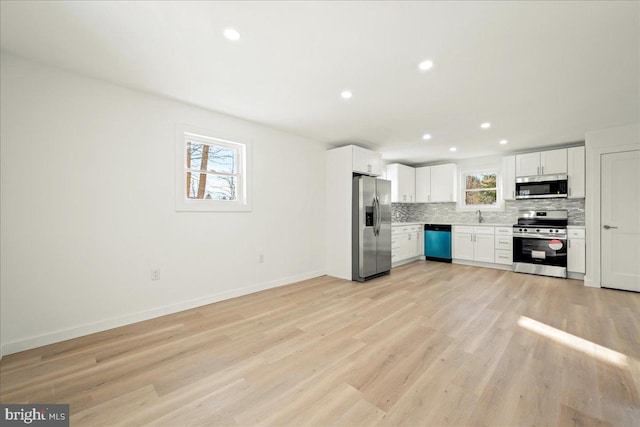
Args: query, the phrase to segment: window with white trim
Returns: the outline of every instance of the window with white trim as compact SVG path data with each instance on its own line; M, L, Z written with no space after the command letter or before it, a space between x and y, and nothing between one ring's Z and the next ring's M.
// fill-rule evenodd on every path
M459 198L458 209L465 210L473 210L477 209L484 210L501 210L502 208L500 188L499 183L500 177L497 169L469 169L460 171L460 187L461 197Z
M200 131L185 128L178 130L176 152L177 158L176 209L187 211L249 211L250 207L248 195L249 151L248 143L212 135L210 132Z

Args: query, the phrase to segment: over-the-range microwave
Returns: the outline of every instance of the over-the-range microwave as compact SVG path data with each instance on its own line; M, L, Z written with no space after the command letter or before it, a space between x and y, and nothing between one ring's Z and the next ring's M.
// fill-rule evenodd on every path
M568 187L568 175L543 175L539 176L520 177L516 178L516 199L552 198L566 198Z

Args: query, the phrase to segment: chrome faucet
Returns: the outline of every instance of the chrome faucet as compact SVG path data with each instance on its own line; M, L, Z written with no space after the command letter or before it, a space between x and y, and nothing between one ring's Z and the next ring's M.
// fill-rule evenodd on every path
M480 210L477 210L476 212L478 215L478 223L482 223L484 221L484 217L483 219L482 214Z

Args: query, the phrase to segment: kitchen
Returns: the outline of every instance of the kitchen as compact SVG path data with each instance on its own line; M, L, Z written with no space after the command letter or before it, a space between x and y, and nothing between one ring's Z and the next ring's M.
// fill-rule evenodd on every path
M640 24L638 2L70 2L2 1L0 5L1 56L0 405L67 404L72 425L609 425L634 426L637 419L640 294L616 289L637 281L637 211ZM559 260L566 262L566 279L554 268Z
M583 280L586 272L585 187L585 146L573 144L565 148L556 148L549 150L462 161L457 165L453 163L415 168L397 163L382 166L381 156L357 146L347 146L329 151L327 168L333 171L337 162L354 158L353 175L377 176L390 181L391 235L391 262L394 267L419 259L430 258L429 250L436 253L444 249L446 255L439 255L442 261ZM478 189L458 188L457 183L472 182L471 177L490 177L489 184ZM456 199L468 198L481 192L490 196L484 205L456 203ZM333 192L339 182L332 182L327 204L337 203L337 197L349 197ZM629 286L608 282L602 286L639 291L634 282ZM427 243L433 227L439 227L440 242ZM328 274L349 279L348 268L343 274L337 269ZM530 212L537 213L538 222L526 218ZM477 170L492 171L489 175L477 175ZM355 159L359 157L367 158L367 163ZM557 249L550 249L546 246L560 245ZM329 246L331 254L338 246ZM354 236L358 225L354 223ZM633 186L633 181L626 184Z

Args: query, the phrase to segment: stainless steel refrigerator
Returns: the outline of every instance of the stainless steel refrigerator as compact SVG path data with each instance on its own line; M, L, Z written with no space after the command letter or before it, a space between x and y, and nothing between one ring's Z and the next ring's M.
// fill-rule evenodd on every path
M391 268L391 182L373 177L365 176L354 176L353 181L353 214L352 239L353 244L352 251L352 279L361 282L388 273Z

